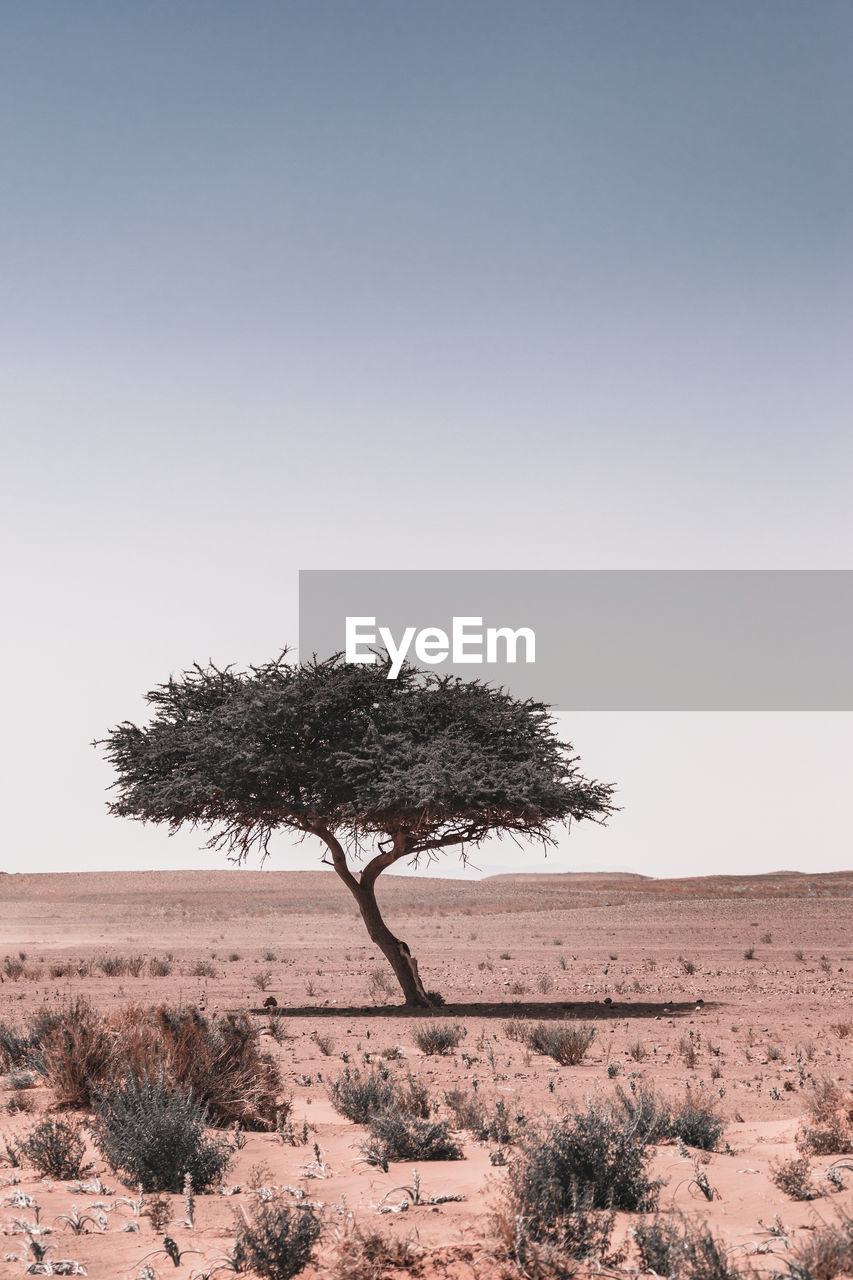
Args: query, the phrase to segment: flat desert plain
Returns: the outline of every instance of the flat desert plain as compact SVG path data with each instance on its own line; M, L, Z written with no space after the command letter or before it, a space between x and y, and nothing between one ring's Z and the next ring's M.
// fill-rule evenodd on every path
M808 1153L807 1199L794 1199L771 1175L800 1153L795 1142L816 1097L831 1084L843 1108L853 1102L853 873L650 879L631 875L531 874L470 880L382 876L378 895L388 923L417 956L426 988L443 994L445 1006L428 1013L403 1009L386 962L368 940L351 898L331 871L236 870L0 876L1 1025L21 1029L38 1009L60 1010L80 996L113 1019L125 1005L201 1005L208 1019L247 1010L281 1069L283 1111L289 1098L290 1142L275 1132L241 1132L221 1188L197 1197L190 1227L183 1195L171 1195L166 1226L154 1222L91 1145L84 1112L69 1113L87 1139L91 1171L79 1182L44 1179L25 1161L5 1158L35 1124L57 1111L49 1081L21 1070L0 1076L0 1274L22 1276L42 1246L48 1259L77 1261L94 1280L175 1273L161 1246L165 1229L182 1252L178 1275L224 1274L237 1223L267 1187L296 1202L325 1205L325 1231L305 1275L492 1277L511 1273L493 1225L516 1150L461 1125L466 1098L500 1111L517 1134L620 1091L630 1099L647 1087L679 1107L686 1095L713 1103L725 1125L714 1152L669 1139L654 1143L651 1171L660 1178L659 1211L669 1221L707 1222L724 1244L730 1267L783 1276L819 1226L853 1214L853 1156ZM462 1159L391 1161L386 1170L365 1160L366 1131L333 1108L328 1087L347 1070L381 1068L395 1078L420 1081L463 1152ZM541 1023L589 1028L588 1049L573 1066L538 1051L531 1030ZM393 1264L354 1248L352 1236L374 1231L411 1242ZM617 1213L613 1240L627 1251L611 1271L638 1274L633 1214ZM443 1053L424 1052L424 1028L458 1028L456 1045ZM72 1208L91 1221L71 1226Z

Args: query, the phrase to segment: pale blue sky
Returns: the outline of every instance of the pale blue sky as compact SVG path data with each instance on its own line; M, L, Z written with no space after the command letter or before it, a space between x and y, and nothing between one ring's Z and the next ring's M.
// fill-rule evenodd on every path
M0 3L0 243L3 296L0 327L6 625L4 868L205 865L194 836L174 840L104 815L105 768L87 743L118 719L142 715L141 691L197 658L262 660L295 636L298 568L851 567L851 85L853 12L846 3L525 0L454 3L50 3ZM650 872L851 864L843 797L853 756L849 716L794 718L577 717L565 726L592 771L621 783L625 808L607 831L576 832L564 863L619 865ZM282 844L275 865L307 865Z

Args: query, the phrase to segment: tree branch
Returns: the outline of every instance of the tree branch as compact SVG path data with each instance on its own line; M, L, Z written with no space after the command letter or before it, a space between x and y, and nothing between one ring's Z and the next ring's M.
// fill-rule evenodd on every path
M379 875L391 865L411 852L409 840L404 834L398 832L394 834L392 848L384 850L373 858L362 871L360 878L360 886L365 889L371 889Z
M338 875L352 892L358 892L360 885L350 870L346 860L346 856L342 846L333 833L326 828L317 826L305 828L323 840L331 853L333 866Z

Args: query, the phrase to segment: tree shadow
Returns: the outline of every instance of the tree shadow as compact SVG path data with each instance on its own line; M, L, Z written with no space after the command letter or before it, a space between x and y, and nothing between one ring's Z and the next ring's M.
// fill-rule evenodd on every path
M438 1008L422 1009L402 1005L392 1006L363 1005L359 1006L295 1006L279 1005L273 1008L259 1007L250 1008L247 1012L257 1015L293 1018L382 1018L405 1019L441 1018L534 1019L542 1021L570 1019L590 1021L604 1021L618 1019L653 1019L657 1017L680 1017L720 1008L716 1002L692 1001L647 1002L559 1001L515 1001L446 1004Z

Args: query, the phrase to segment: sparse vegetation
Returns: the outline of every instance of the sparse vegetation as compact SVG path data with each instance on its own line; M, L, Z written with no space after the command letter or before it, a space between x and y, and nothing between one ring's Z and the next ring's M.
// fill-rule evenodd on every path
M444 1022L431 1021L420 1024L414 1031L414 1039L419 1049L426 1055L443 1055L455 1050L465 1035L465 1028L457 1024L451 1024Z
M399 1105L398 1087L388 1068L381 1065L367 1073L362 1073L360 1069L347 1067L341 1076L328 1084L328 1094L336 1111L357 1124L367 1124L371 1116Z
M370 970L368 977L368 990L370 998L374 1000L381 995L388 996L393 995L395 988L393 978L385 968L376 967Z
M232 1253L235 1271L252 1273L267 1280L287 1280L303 1271L309 1262L322 1229L322 1218L316 1208L309 1204L288 1204L278 1194L267 1198L255 1196L251 1214L238 1217L235 1243Z
M350 1217L342 1229L337 1230L324 1263L329 1280L383 1280L390 1272L413 1271L424 1251L409 1238L392 1235L383 1235L369 1226L365 1226Z
M633 1090L618 1089L616 1102L629 1124L634 1125L644 1141L651 1143L680 1140L689 1146L703 1150L715 1150L726 1126L716 1109L715 1101L694 1090L687 1091L680 1107L676 1110L670 1102L658 1095L652 1087L641 1085Z
M843 1212L837 1214L835 1222L820 1224L797 1241L786 1260L791 1280L834 1280L838 1277L853 1273L853 1216Z
M784 1160L778 1160L771 1163L769 1177L777 1187L794 1200L803 1201L814 1199L818 1194L811 1180L811 1167L808 1159L804 1157L792 1157Z
M334 1042L330 1035L321 1033L314 1031L311 1036L312 1041L324 1056L330 1056L334 1050Z
M573 1271L541 1270L545 1263L553 1267L561 1254L570 1261L604 1254L612 1231L612 1211L646 1212L655 1209L661 1183L648 1176L651 1153L634 1124L608 1102L594 1101L585 1110L568 1113L561 1120L524 1136L510 1163L509 1177L497 1221L508 1254L517 1265L534 1263L541 1269L526 1273L536 1275L572 1275Z
M42 1176L65 1181L80 1178L84 1172L85 1142L77 1127L61 1119L46 1118L32 1128L22 1140L16 1144L17 1153L25 1161L35 1167Z
M594 1028L578 1024L541 1022L535 1025L525 1028L524 1041L529 1048L535 1052L552 1058L561 1065L577 1065L583 1061L595 1038L596 1033Z
M491 1142L503 1145L511 1145L516 1141L526 1121L524 1115L518 1112L513 1115L508 1114L505 1100L499 1099L490 1105L478 1092L459 1089L453 1089L445 1094L445 1102L453 1117L455 1128L469 1131L479 1142Z
M359 1146L367 1163L386 1169L390 1161L414 1161L457 1160L463 1157L462 1148L451 1138L447 1121L426 1119L398 1112L384 1111L372 1115L368 1122L369 1138Z
M715 1236L707 1225L682 1222L677 1226L663 1218L655 1217L634 1227L631 1232L636 1243L642 1270L661 1276L676 1277L680 1280L746 1280L746 1276L733 1265L727 1255L725 1244Z
M853 1152L853 1099L845 1096L835 1083L826 1079L817 1082L807 1105L807 1116L797 1133L796 1144L801 1153L813 1155L830 1154L844 1154Z
M144 1191L180 1192L189 1173L195 1191L202 1192L217 1184L232 1159L232 1148L223 1138L210 1138L206 1131L208 1120L208 1108L192 1095L165 1081L162 1072L154 1079L138 1076L131 1070L119 1084L96 1094L92 1132L96 1146L109 1165L129 1187L141 1186Z

